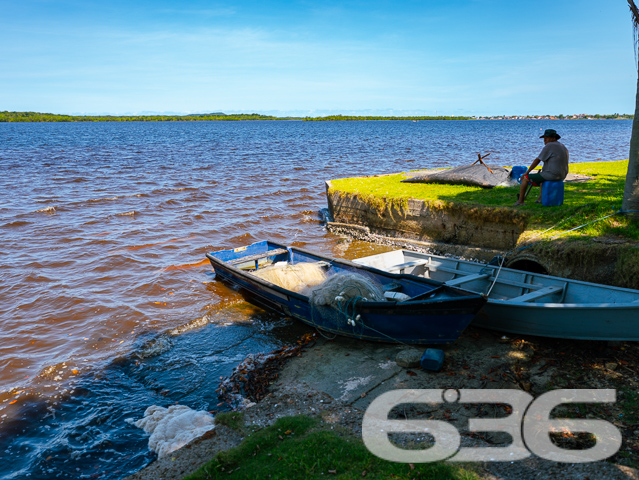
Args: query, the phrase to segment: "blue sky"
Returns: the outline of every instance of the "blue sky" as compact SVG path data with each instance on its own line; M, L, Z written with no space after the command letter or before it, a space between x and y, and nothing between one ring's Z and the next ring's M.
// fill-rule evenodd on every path
M363 114L490 115L604 113L634 113L637 74L630 17L626 0L535 1L491 0L353 1L346 0L225 2L217 1L0 0L0 110L84 114L254 112L287 115Z

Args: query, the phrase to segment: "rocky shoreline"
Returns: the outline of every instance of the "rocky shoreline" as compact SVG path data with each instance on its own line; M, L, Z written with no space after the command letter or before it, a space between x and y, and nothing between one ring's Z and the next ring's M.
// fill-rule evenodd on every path
M617 404L592 409L592 414L612 423L623 433L622 449L607 461L582 464L570 464L551 462L534 456L515 462L489 462L476 465L482 479L540 479L560 477L570 479L639 479L639 472L633 468L639 464L639 418L632 413L636 399L632 393L639 390L639 373L635 366L639 357L639 347L633 344L608 345L604 342L584 342L529 338L507 338L486 330L469 327L456 343L443 347L447 356L441 372L429 372L416 367L400 367L395 358L407 346L361 342L338 337L332 340L322 337L307 343L281 365L276 380L269 380L269 394L243 408L246 423L258 426L270 425L279 417L300 414L318 416L327 424L339 424L360 437L363 414L370 402L386 391L405 388L432 389L514 389L526 391L535 397L555 388L617 388ZM242 435L219 424L216 429L163 459L130 476L127 480L180 479L211 459L216 453L240 444ZM462 446L505 446L510 442L506 434L467 432L468 419L500 415L499 408L447 404L445 409L430 405L426 408L410 407L402 413L415 418L441 419L455 425L462 434ZM578 447L581 440L577 437L560 439L568 449Z

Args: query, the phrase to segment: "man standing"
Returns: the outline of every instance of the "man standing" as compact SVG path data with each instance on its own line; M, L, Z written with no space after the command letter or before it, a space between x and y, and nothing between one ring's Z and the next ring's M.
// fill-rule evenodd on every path
M569 157L569 153L566 147L557 140L561 138L554 129L547 129L542 136L545 145L538 157L532 163L525 174L521 176L521 185L518 200L514 205L524 205L526 190L529 183L535 186L540 186L545 181L561 181L565 179L568 173ZM541 173L530 173L541 162L543 162ZM541 201L538 198L537 202Z

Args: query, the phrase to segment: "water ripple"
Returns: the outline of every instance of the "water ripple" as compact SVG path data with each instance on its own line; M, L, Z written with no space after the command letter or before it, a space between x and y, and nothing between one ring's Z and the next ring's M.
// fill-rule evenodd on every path
M632 121L476 121L472 122L209 122L0 124L0 167L11 175L0 176L0 272L0 449L6 456L2 478L86 478L106 470L106 479L119 479L151 460L144 433L124 422L127 417L141 418L146 406L179 403L201 411L217 408L216 379L228 373L245 354L270 350L306 331L300 324L247 305L236 292L214 281L203 254L210 250L230 248L269 238L347 257L370 254L371 246L355 242L344 243L324 230L318 211L326 206L324 180L474 162L477 152L491 152L492 163L528 165L543 147L538 133L548 127L559 130L575 161L616 160L627 158Z

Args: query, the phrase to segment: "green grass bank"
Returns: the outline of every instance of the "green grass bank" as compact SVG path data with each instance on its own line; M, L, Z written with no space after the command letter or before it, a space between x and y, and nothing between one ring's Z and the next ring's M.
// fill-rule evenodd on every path
M564 201L562 206L546 207L534 202L540 190L533 188L524 206L514 206L519 186L488 189L461 185L402 183L408 173L379 176L338 179L328 182L327 196L331 213L338 224L362 227L379 236L438 243L444 245L463 245L486 249L511 257L526 256L541 266L539 272L571 278L639 289L639 226L626 215L620 212L628 161L610 162L575 163L570 165L570 173L588 176L589 181L565 182Z
M387 203L405 207L409 199L424 200L432 209L460 210L469 216L479 217L486 220L503 217L516 218L526 226L524 234L519 238L521 243L544 232L541 238L548 238L611 214L620 210L628 161L578 163L570 165L570 172L590 176L592 181L565 184L564 205L557 207L544 207L533 202L538 189L533 189L525 205L521 207L512 206L519 187L498 187L491 189L459 185L400 183L407 176L403 173L384 176L350 178L331 180L331 190L354 195L379 209ZM580 238L606 235L639 241L639 225L632 225L625 215L616 215L563 235L569 238Z

